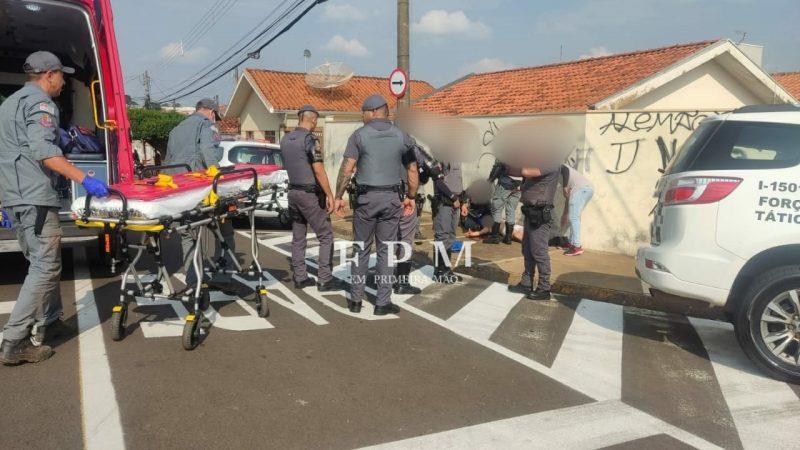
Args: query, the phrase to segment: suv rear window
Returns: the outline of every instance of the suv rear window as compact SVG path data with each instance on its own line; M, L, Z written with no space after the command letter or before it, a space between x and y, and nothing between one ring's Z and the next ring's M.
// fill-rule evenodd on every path
M236 146L230 150L228 158L230 162L237 164L240 163L263 164L277 165L282 166L282 158L279 150L275 150L262 147L252 146Z
M770 169L791 167L800 163L800 125L756 122L730 121L709 121L700 125L685 143L676 157L667 169L667 174L689 171L708 170L745 170Z

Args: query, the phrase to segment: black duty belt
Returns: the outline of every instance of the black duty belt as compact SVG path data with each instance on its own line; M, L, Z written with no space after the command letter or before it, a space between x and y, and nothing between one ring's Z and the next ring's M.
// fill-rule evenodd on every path
M315 193L319 191L319 187L315 184L289 184L288 188L290 189L288 190L298 190L310 193Z
M384 185L380 186L370 185L359 185L358 188L361 192L379 191L390 192L398 192L401 188L401 184L397 184L393 185Z

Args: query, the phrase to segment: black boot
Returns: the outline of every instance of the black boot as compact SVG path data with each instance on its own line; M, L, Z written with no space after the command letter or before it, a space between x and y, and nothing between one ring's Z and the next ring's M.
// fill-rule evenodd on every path
M500 228L501 224L499 223L493 223L491 231L487 238L483 240L483 243L488 244L499 244L501 240L500 232Z
M47 359L53 354L52 348L46 345L34 346L28 338L14 341L4 339L0 347L0 363L7 365L18 365L26 362L31 363L37 363Z
M410 280L411 262L404 262L398 264L396 272L397 280L394 286L394 293L400 295L416 295L421 293L421 289L415 287L410 284Z
M514 224L512 223L513 224L506 223L505 230L505 234L502 242L507 245L511 245L513 237Z

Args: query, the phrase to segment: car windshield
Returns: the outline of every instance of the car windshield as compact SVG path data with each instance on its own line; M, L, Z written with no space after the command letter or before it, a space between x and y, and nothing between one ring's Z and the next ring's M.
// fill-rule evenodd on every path
M279 150L278 150L255 146L236 146L230 150L228 159L232 163L237 164L241 163L262 164L277 165L282 166L282 158Z
M691 135L667 169L665 174L704 170L745 170L770 169L791 167L800 163L800 126L790 124L736 121L730 120L724 122L716 121L705 122Z

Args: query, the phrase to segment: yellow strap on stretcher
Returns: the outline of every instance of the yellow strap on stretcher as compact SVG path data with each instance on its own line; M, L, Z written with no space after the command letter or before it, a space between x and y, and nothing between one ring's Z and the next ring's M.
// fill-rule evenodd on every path
M158 224L146 225L126 224L125 229L133 231L148 232L159 232L164 230L164 225ZM98 221L93 221L85 222L80 219L74 221L78 227L87 228L104 228L105 225L109 225L111 229L117 227L117 223L109 223Z
M158 174L157 179L154 186L159 187L167 187L173 189L177 189L178 185L173 181L173 177L169 175L165 174Z

